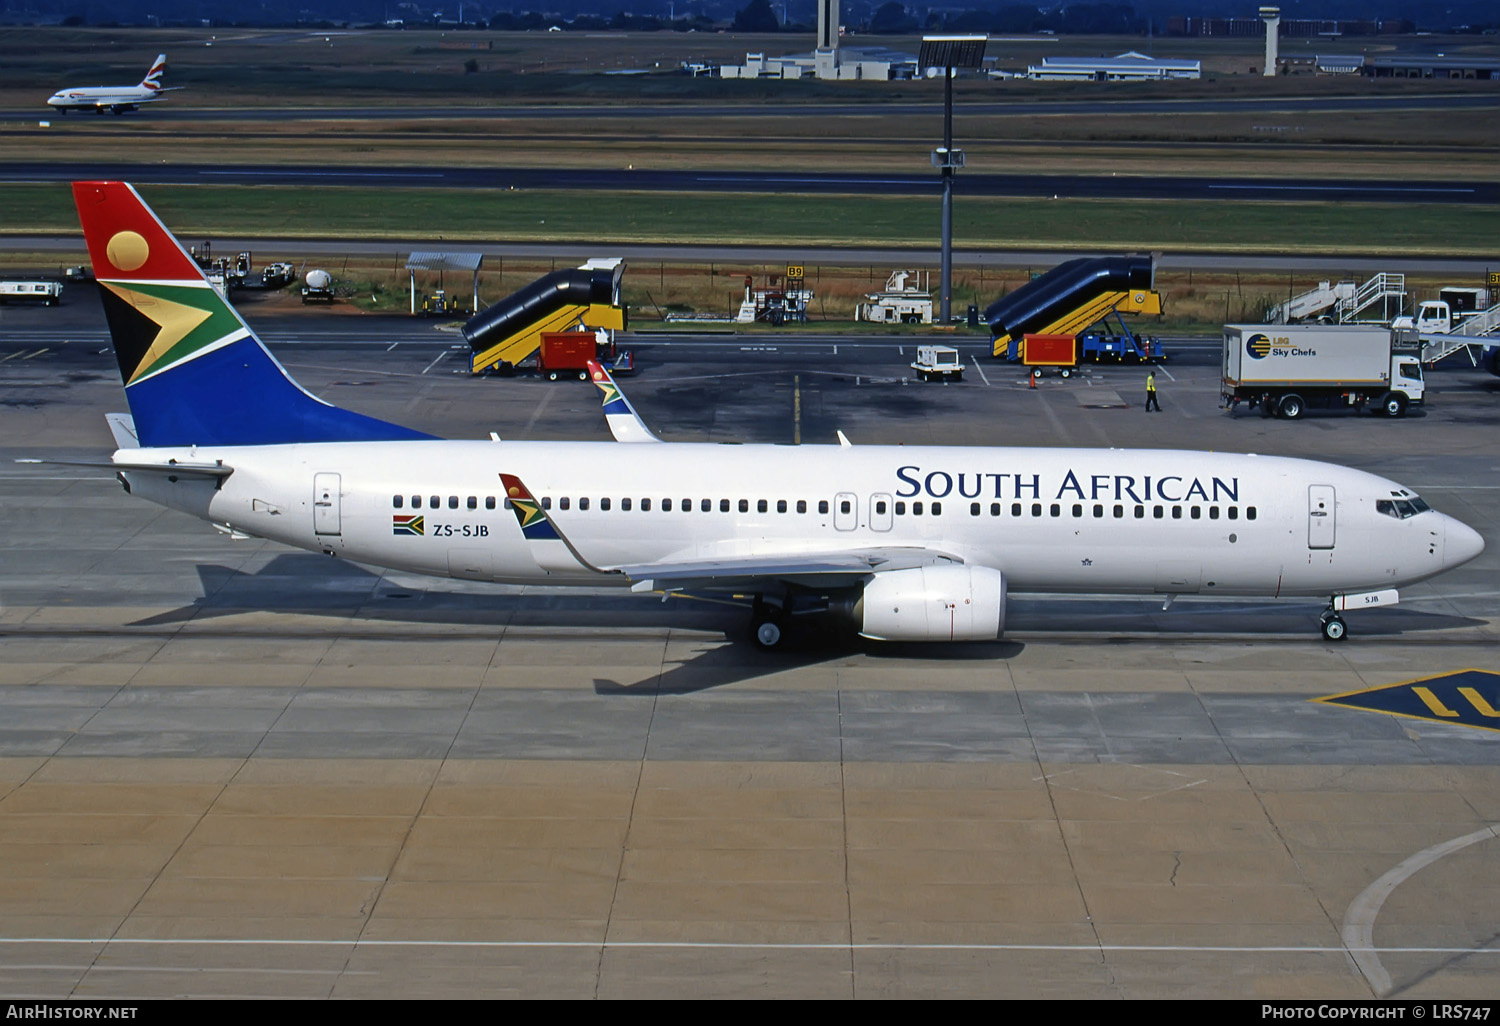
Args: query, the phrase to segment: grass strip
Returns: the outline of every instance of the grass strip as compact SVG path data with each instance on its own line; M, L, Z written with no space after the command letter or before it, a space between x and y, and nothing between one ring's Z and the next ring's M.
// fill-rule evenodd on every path
M937 245L940 207L938 197L777 194L383 189L293 186L143 186L141 194L179 237L231 235L272 238L406 238L449 241L522 241L887 246ZM1451 204L1410 205L1345 203L979 198L962 196L960 184L954 207L954 236L957 247L1248 252L1312 252L1491 255L1500 232L1500 207ZM52 234L78 231L67 184L9 184L1 234Z

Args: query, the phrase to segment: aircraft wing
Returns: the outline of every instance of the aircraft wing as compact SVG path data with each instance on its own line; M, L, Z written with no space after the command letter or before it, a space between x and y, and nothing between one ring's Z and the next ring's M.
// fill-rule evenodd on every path
M626 578L637 591L731 592L750 589L758 583L781 582L815 586L833 586L881 572L940 564L965 563L960 555L920 546L874 546L825 551L789 551L757 555L706 556L688 559L668 559L639 564L609 564L592 562L559 527L549 511L514 474L500 473L508 503L525 538L535 545L560 545L568 551L581 567L601 576Z
M598 567L603 571L621 574L631 580L633 591L735 591L766 581L790 582L811 586L825 585L834 586L876 573L940 564L960 564L965 561L959 555L921 547L888 546L844 551L779 553L775 555L695 560L668 560L649 563Z

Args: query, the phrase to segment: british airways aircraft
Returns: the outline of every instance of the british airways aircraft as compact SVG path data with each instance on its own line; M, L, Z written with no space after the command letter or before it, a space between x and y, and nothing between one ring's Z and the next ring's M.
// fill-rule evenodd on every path
M114 86L71 87L59 90L46 102L64 116L69 110L92 110L101 114L108 110L117 115L136 109L141 104L165 98L165 93L181 87L163 87L161 81L165 68L165 54L159 54L143 80L136 86Z
M1344 610L1394 604L1400 588L1471 560L1484 549L1480 535L1395 482L1352 469L1297 459L1183 451L885 446L785 446L662 442L647 429L601 367L591 368L615 442L448 441L330 405L296 384L127 183L79 182L72 188L108 319L131 413L109 415L118 445L111 464L127 492L209 521L233 536L256 536L374 566L484 582L599 586L748 598L755 643L774 647L791 618L820 614L876 640L984 640L1000 636L1010 592L1322 597L1324 638L1345 637Z

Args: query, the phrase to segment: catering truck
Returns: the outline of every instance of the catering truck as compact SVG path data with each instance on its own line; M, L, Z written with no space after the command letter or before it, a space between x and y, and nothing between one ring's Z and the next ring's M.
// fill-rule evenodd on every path
M1424 385L1420 360L1420 340L1414 331L1374 326L1334 325L1253 325L1233 324L1224 326L1222 362L1222 395L1225 409L1233 410L1240 402L1259 409L1262 415L1298 419L1310 408L1372 410L1393 417L1402 416L1411 405L1423 403Z

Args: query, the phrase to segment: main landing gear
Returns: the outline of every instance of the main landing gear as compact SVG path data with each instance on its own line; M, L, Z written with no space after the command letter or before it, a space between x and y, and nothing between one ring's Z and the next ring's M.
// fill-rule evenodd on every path
M751 639L757 647L766 650L774 649L781 641L784 633L785 619L785 611L782 607L770 604L757 597L753 605L750 626Z
M1331 607L1320 616L1320 631L1325 640L1335 642L1345 640L1347 629L1345 622L1334 609Z

